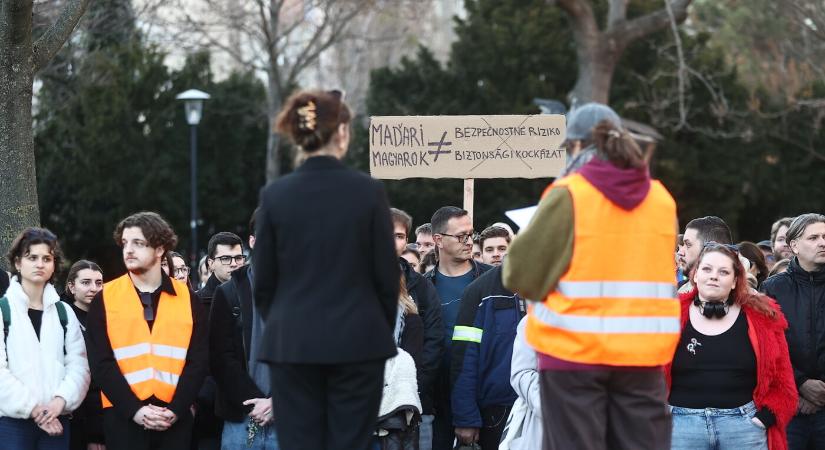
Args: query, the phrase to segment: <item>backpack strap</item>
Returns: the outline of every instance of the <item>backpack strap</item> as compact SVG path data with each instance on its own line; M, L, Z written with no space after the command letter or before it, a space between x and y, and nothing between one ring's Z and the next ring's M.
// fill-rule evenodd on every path
M0 312L2 313L3 321L3 342L5 347L7 340L9 332L11 321L11 315L9 302L7 297L3 296L0 300Z
M63 334L64 342L63 347L64 357L67 354L65 341L66 343L68 320L68 316L66 311L64 302L59 301L55 303L55 307L56 305L60 322L63 329Z

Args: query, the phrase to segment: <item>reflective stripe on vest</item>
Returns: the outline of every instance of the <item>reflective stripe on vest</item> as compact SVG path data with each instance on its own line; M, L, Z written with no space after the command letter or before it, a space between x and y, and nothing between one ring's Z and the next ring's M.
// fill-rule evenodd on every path
M479 328L466 326L455 326L454 329L452 340L457 341L465 341L470 342L481 343L482 338L483 334L483 330Z
M647 282L635 281L562 281L557 287L557 291L561 294L570 297L582 297L593 298L600 297L623 298L659 298L671 300L676 296L676 286L672 283Z
M151 331L144 317L143 307L132 282L127 274L104 285L103 299L106 316L107 332L118 367L138 399L145 400L153 396L167 403L172 401L181 374L185 365L193 327L190 295L188 286L171 278L174 295L162 291ZM104 409L113 405L102 392L102 401Z
M549 326L574 332L612 334L645 334L680 333L680 322L678 317L598 317L566 315L557 313L541 304L536 304L533 312L536 318Z
M556 181L547 191L562 186L569 191L573 205L573 251L570 263L553 291L548 294L543 303L531 306L525 334L529 343L539 352L570 362L619 366L655 366L667 364L671 359L680 334L680 307L676 298L674 249L676 240L676 207L672 197L658 181L652 181L648 195L633 210L625 210L613 203L579 173Z

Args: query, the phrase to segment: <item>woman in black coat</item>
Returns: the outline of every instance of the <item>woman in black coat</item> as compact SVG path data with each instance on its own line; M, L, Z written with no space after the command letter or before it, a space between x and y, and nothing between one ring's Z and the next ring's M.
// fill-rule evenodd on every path
M270 363L274 420L281 449L330 449L363 450L369 446L382 394L384 360L397 354L392 332L397 315L400 274L386 194L380 182L341 164L350 140L350 112L338 92L299 92L288 99L276 122L277 131L299 147L304 163L293 172L266 186L261 193L252 266L255 303L266 323L259 359Z

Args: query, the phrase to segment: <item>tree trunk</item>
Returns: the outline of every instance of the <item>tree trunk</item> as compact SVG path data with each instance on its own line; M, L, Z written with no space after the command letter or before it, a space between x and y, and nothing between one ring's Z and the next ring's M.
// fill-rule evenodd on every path
M598 44L593 51L580 51L578 55L578 76L576 84L569 94L569 100L572 107L590 102L596 102L609 105L609 97L612 80L617 64L623 52L624 48L607 48L602 44Z
M268 183L275 180L280 176L281 172L280 136L275 130L275 121L281 107L282 101L281 89L274 77L270 73L268 84L268 106L269 130L267 143L266 164L266 182Z
M25 227L39 225L39 216L32 129L32 86L34 68L31 31L32 23L32 2L11 2L3 0L0 10L0 21L6 24L0 26L0 250L4 253L8 250L14 237Z

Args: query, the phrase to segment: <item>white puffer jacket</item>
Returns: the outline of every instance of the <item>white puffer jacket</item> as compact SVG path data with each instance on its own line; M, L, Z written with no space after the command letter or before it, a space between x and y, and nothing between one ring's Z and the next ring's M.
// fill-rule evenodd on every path
M66 401L65 414L77 409L85 397L90 381L90 375L84 341L77 318L68 304L65 309L68 320L64 356L64 333L55 304L61 300L51 283L46 285L43 297L43 314L39 341L28 315L28 298L18 280L14 276L6 293L10 305L11 319L7 345L4 345L0 333L0 417L28 419L34 406L46 404L56 396L60 396ZM0 329L4 323L0 321Z
M413 409L420 414L422 409L418 392L416 373L416 367L413 358L404 350L398 348L398 354L394 357L387 360L385 365L383 393L379 413L379 418L383 418L388 415L403 407Z

